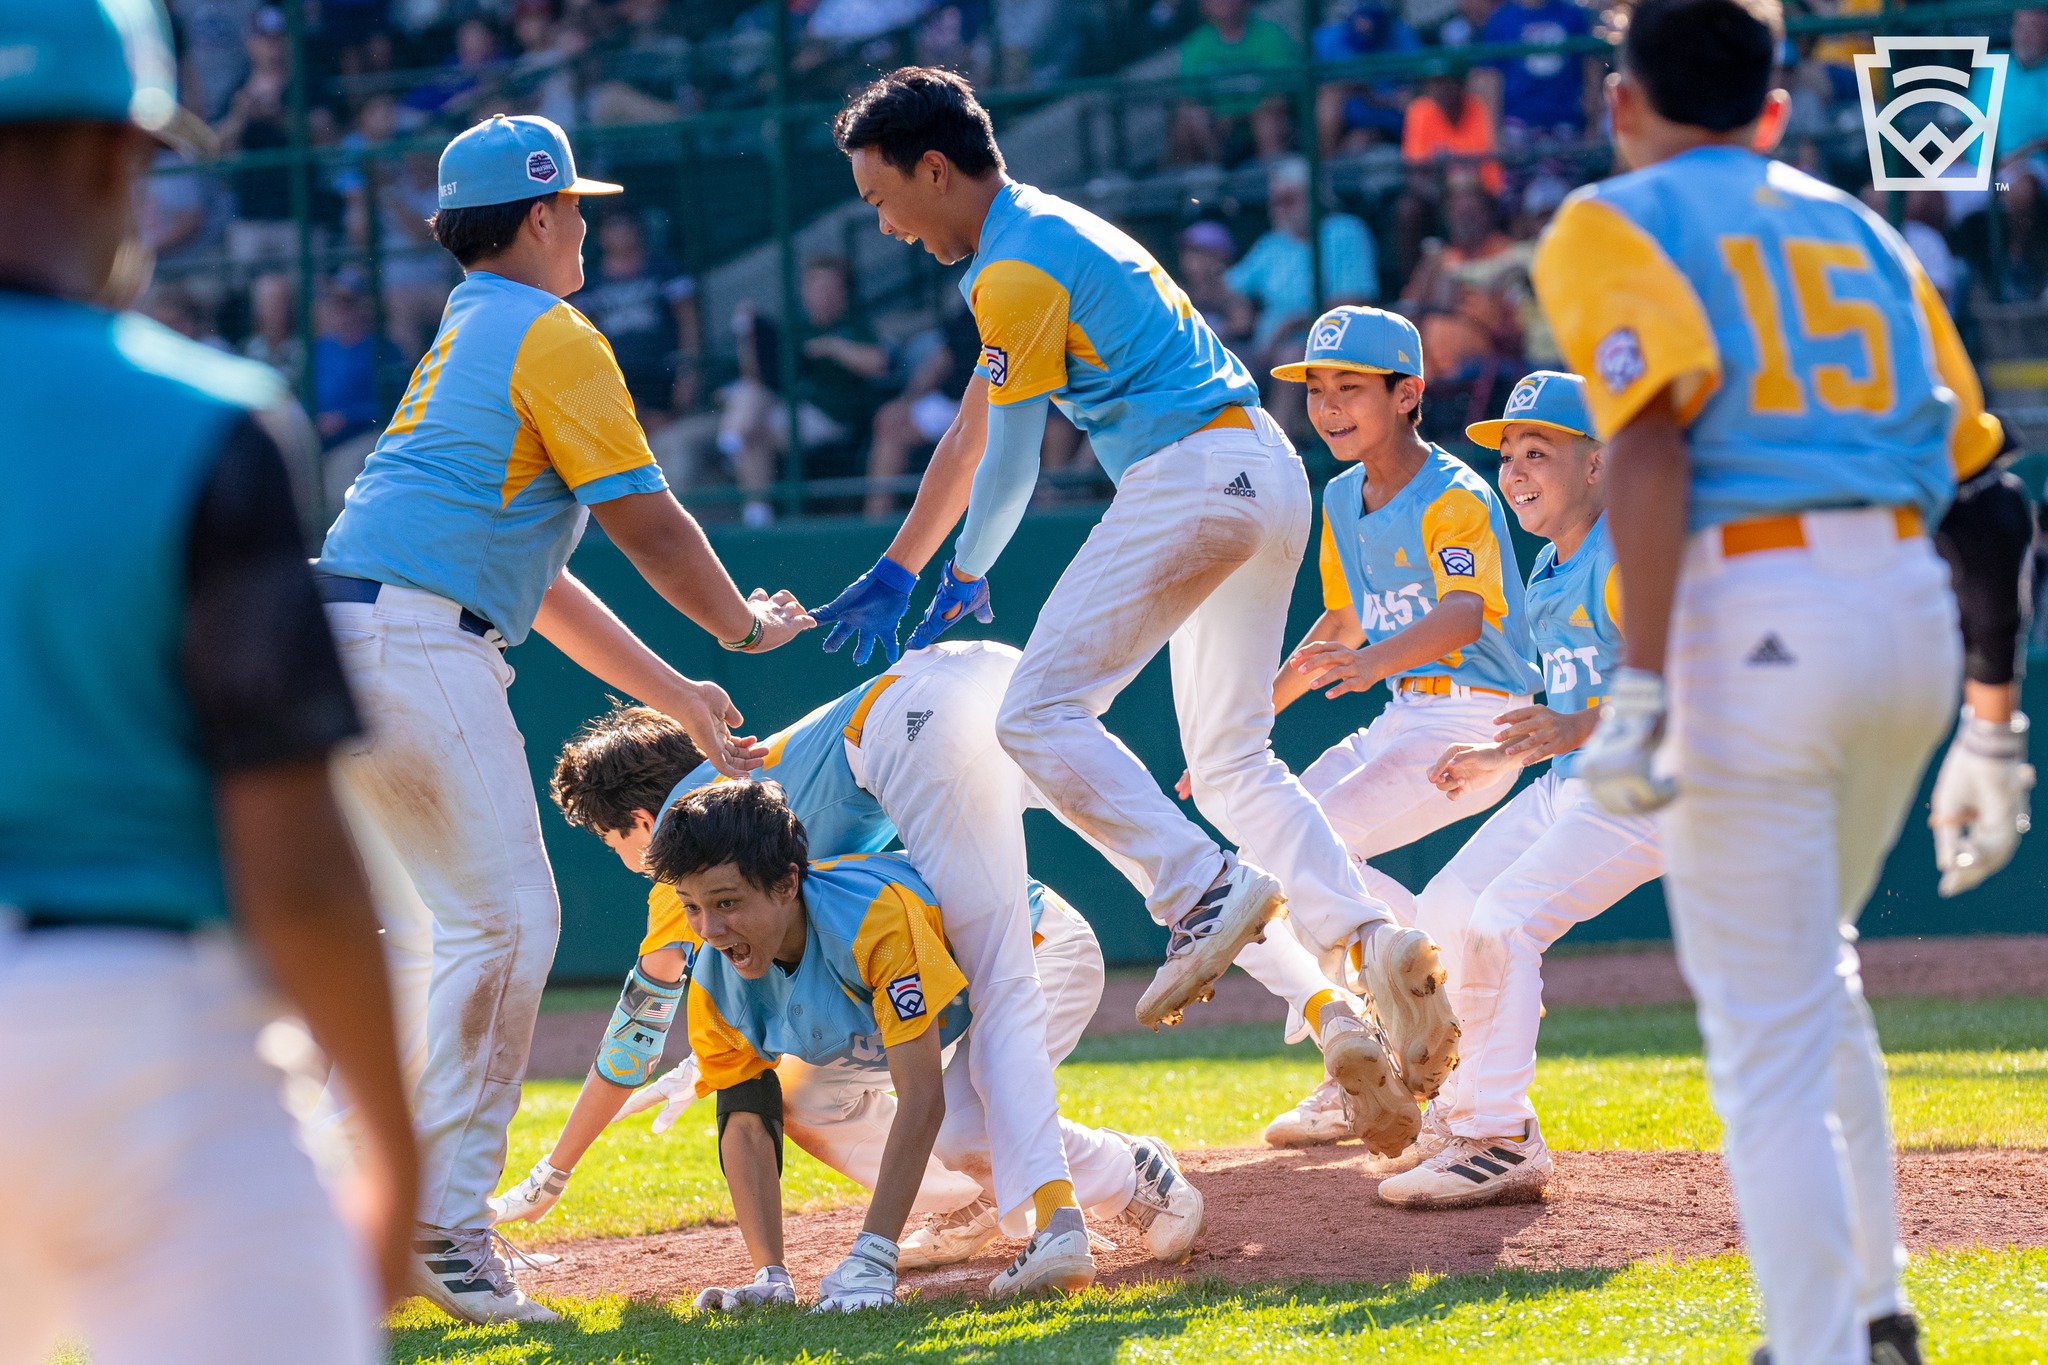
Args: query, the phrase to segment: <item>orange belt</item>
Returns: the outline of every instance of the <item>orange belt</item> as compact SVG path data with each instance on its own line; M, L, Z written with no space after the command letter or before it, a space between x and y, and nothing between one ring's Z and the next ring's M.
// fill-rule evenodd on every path
M1787 514L1725 524L1719 528L1722 555L1732 557L1772 550L1803 548L1808 544L1801 514ZM1898 539L1904 540L1925 535L1924 521L1916 507L1900 506L1892 509Z
M1246 407L1241 405L1231 405L1224 408L1200 427L1196 431L1208 431L1228 428L1243 429L1252 429L1254 425Z
M1400 690L1436 696L1453 696L1456 684L1449 678L1441 676L1405 676L1400 681ZM1514 695L1504 691L1476 686L1464 689L1470 693L1505 698Z

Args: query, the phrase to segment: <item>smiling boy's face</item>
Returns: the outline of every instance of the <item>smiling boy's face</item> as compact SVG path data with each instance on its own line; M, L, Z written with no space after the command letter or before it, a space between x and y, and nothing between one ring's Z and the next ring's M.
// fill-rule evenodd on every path
M1390 388L1384 375L1311 365L1305 376L1309 419L1337 459L1351 463L1409 425L1408 411L1414 404L1406 399L1412 386L1414 401L1420 400L1421 381L1399 380Z
M685 876L675 884L691 930L709 947L722 953L744 979L762 978L777 959L790 964L801 959L805 929L798 870L792 866L782 881L770 887L759 887L742 876L736 864L726 863Z
M1503 433L1498 481L1502 493L1524 530L1549 540L1597 513L1603 502L1597 446L1590 438L1527 423L1511 423Z

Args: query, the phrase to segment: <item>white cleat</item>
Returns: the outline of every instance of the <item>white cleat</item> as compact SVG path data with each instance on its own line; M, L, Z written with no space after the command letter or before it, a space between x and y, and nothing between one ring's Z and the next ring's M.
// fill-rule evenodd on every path
M1280 881L1243 859L1233 859L1222 882L1206 893L1171 929L1167 957L1137 1004L1137 1022L1152 1029L1178 1023L1185 1007L1213 997L1214 985L1246 946L1263 938L1266 924L1286 915L1286 901Z
M1297 1148L1332 1144L1361 1136L1353 1122L1349 1096L1337 1082L1326 1078L1292 1108L1275 1117L1264 1130L1264 1141L1269 1145L1284 1148Z
M1158 1137L1136 1137L1115 1133L1130 1146L1137 1174L1133 1196L1119 1218L1139 1233L1152 1260L1168 1264L1184 1263L1205 1228L1205 1200L1188 1179L1168 1146Z
M926 1215L923 1223L899 1242L898 1271L926 1271L967 1261L995 1240L999 1236L998 1217L992 1204L984 1198L951 1213Z
M555 1312L526 1295L516 1283L504 1239L491 1229L445 1229L422 1224L415 1227L412 1243L412 1289L457 1319L478 1324L515 1323L553 1323L562 1320Z
M1421 1120L1415 1100L1402 1084L1376 1032L1363 1021L1350 1017L1339 1017L1326 1010L1321 1032L1326 1075L1346 1093L1354 1129L1373 1153L1392 1157L1407 1148L1418 1136Z
M1041 1230L1034 1235L1012 1263L991 1281L989 1291L992 1298L1001 1299L1048 1289L1069 1293L1081 1292L1093 1284L1096 1274L1096 1264L1091 1252L1091 1239L1085 1228L1070 1228L1065 1230Z
M1442 1149L1410 1170L1383 1180L1377 1188L1379 1200L1392 1206L1415 1209L1451 1209L1493 1204L1539 1201L1553 1169L1553 1160L1533 1123L1526 1138L1469 1139L1455 1136Z
M1425 932L1384 922L1365 930L1361 942L1361 978L1388 1045L1387 1051L1406 1089L1417 1099L1433 1099L1458 1061L1459 1025L1444 988L1446 974L1436 945Z

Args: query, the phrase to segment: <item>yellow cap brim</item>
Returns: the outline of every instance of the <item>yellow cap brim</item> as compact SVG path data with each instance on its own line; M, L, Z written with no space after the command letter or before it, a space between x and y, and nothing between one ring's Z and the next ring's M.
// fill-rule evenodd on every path
M623 186L617 184L589 179L579 176L575 181L559 192L581 196L594 196L611 195L623 193Z
M1590 437L1590 433L1583 432L1555 423L1521 418L1484 421L1469 425L1465 431L1466 436L1476 444L1489 449L1500 449L1503 443L1506 429L1513 424L1553 430L1571 436Z
M1369 366L1358 362L1319 360L1314 362L1296 362L1275 367L1270 372L1271 376L1289 382L1305 382L1309 369L1316 368L1379 375L1398 373L1386 368Z

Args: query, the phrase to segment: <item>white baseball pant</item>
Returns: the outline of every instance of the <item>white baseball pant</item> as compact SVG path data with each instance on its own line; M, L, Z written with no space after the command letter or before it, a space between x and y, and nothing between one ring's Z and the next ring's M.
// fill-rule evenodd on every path
M1388 913L1366 888L1320 808L1271 749L1271 682L1284 648L1287 609L1310 531L1312 502L1303 465L1270 415L1253 410L1254 428L1201 430L1128 468L1109 507L1044 603L1004 700L998 727L1002 743L1060 817L1117 856L1158 922L1171 925L1189 910L1224 871L1223 854L1099 718L1162 645L1168 648L1181 738L1197 807L1248 859L1281 879L1296 932L1317 952L1344 941Z
M952 642L908 654L892 671L899 676L869 709L859 744L846 744L856 781L875 796L896 826L910 860L938 898L949 947L968 980L974 1023L947 1073L948 1119L936 1148L942 1161L991 1159L996 1206L1011 1228L1021 1228L1035 1190L1057 1180L1077 1180L1070 1163L1078 1139L1062 1131L1053 1076L1047 1006L1032 948L1023 812L1037 795L996 739L996 713L1019 657L1015 649L989 642Z
M1678 960L1697 1001L1711 1091L1726 1128L1725 1156L1775 1358L1789 1365L1860 1365L1868 1359L1864 1320L1904 1309L1884 1064L1861 984L1853 928L1911 805L1928 758L1956 711L1961 647L1948 570L1924 537L1901 538L1888 508L1805 514L1806 547L1723 558L1714 531L1693 536L1683 562L1667 669L1679 799L1660 816Z
M1366 862L1494 805L1513 788L1513 773L1453 800L1428 780L1428 771L1452 744L1491 744L1502 712L1529 705L1531 697L1470 694L1440 696L1395 690L1384 709L1370 724L1333 745L1301 774L1301 785L1322 808L1372 894L1387 904L1398 923L1416 925L1415 897L1402 884ZM1286 1041L1300 1041L1311 1032L1304 1011L1311 998L1332 986L1331 977L1285 925L1269 928L1265 941L1248 945L1235 963L1290 1006Z
M458 605L426 592L385 586L375 603L330 603L326 612L369 736L337 765L352 814L367 817L364 844L389 850L416 894L394 893L388 865L373 883L400 1000L417 1002L421 952L431 953L423 1028L417 1016L399 1018L400 1043L416 1056L423 1035L424 1053L413 1099L420 1149L420 1222L438 1227L473 1228L488 1225L487 1201L502 1173L509 1124L517 1109L542 989L555 952L560 914L523 743L506 698L514 673L495 644L460 629Z
M839 1064L816 1069L785 1059L778 1068L783 1073L785 1128L790 1139L821 1162L867 1188L874 1188L897 1103L885 1072ZM1085 919L1058 902L1048 902L1041 919L1035 956L1046 1002L1050 1064L1055 1066L1071 1053L1098 1006L1105 977L1101 949ZM948 1112L913 1211L953 1213L985 1196L994 1199L988 1126L957 1045L946 1068ZM1059 1119L1059 1127L1079 1204L1092 1215L1109 1217L1122 1212L1135 1188L1135 1168L1128 1145L1114 1135ZM964 1044L983 1028L979 1007Z
M0 1109L0 1167L29 1176L12 1184L0 1230L0 1365L41 1365L61 1340L80 1337L98 1365L268 1365L282 1354L307 1365L368 1365L385 1357L367 1257L342 1228L280 1102L281 1076L257 1057L257 1034L278 1012L226 934L173 935L123 929L23 931L0 922L0 1091L14 1098ZM81 1003L103 998L118 981L123 1015L141 1026L123 1030L117 1046L80 1046Z
M1649 816L1615 816L1592 799L1584 781L1547 772L1517 794L1482 826L1416 898L1419 926L1439 944L1448 974L1450 999L1461 1025L1460 1061L1438 1101L1453 1133L1473 1139L1520 1135L1536 1116L1527 1096L1534 1074L1542 995L1541 956L1573 925L1591 919L1663 871L1655 821Z

